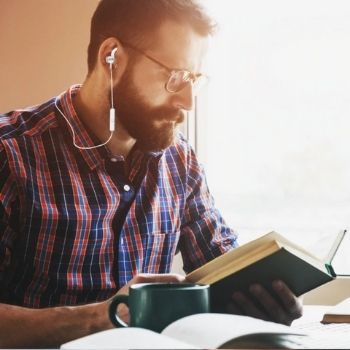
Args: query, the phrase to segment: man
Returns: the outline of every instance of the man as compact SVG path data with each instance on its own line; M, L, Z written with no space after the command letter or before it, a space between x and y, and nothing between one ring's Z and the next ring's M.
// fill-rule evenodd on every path
M130 284L141 282L168 281L182 282L183 277L169 273L175 251L182 251L185 272L191 271L217 256L237 246L236 235L226 225L214 205L206 184L204 174L187 142L175 130L184 117L184 112L191 109L196 89L204 77L201 73L201 64L213 26L201 8L193 0L101 0L92 19L90 44L88 51L88 76L82 86L74 86L61 95L39 106L6 114L0 118L0 270L1 296L0 347L43 347L57 346L69 340L112 327L107 311L110 299L116 293L126 293ZM227 310L289 324L302 313L300 302L280 280L273 285L280 300L275 299L257 284L251 287L251 298L237 292ZM116 112L116 125L114 125L114 104Z

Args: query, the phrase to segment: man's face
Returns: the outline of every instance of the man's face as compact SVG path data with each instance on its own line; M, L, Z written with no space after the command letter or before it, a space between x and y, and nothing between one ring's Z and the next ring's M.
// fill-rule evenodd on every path
M116 109L117 117L131 137L137 140L138 147L144 151L157 151L167 148L174 140L176 133L176 126L184 120L184 112L180 109L165 105L152 107L144 98L136 87L132 80L133 72L133 66L129 65L123 75L116 89L114 98L116 102L117 110Z
M164 149L172 144L177 132L177 125L184 121L185 111L192 108L193 101L192 86L190 82L180 91L170 94L165 88L170 73L159 65L141 54L130 49L130 54L140 55L136 61L132 60L128 65L114 92L114 98L116 102L116 109L117 117L131 137L137 140L138 147L145 151L155 151ZM146 52L169 67L173 67L177 69L184 69L194 72L199 72L201 60L205 50L207 40L194 32L192 28L166 21L160 29L156 44Z

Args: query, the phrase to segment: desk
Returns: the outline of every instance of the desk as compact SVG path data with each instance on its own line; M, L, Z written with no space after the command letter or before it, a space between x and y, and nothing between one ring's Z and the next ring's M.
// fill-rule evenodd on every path
M311 344L311 348L336 349L350 349L350 324L324 324L320 323L326 310L327 310L332 306L326 305L327 306L319 305L304 305L304 315L299 319L294 321L291 327L297 331L305 332L313 336L313 339L320 340L319 344L316 340L316 345Z
M302 326L310 323L319 322L321 321L326 310L327 310L332 306L326 305L305 305L304 308L304 313L302 317L298 319L293 322L292 327L302 327Z

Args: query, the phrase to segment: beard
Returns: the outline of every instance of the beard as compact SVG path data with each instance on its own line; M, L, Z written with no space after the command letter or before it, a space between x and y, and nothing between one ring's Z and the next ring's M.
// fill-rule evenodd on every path
M144 152L151 151L160 151L165 149L173 143L177 133L177 125L183 122L184 118L184 113L182 110L165 106L152 108L145 102L132 81L132 67L128 66L118 85L114 90L114 99L116 102L116 118L119 120L130 136L136 139L137 147Z

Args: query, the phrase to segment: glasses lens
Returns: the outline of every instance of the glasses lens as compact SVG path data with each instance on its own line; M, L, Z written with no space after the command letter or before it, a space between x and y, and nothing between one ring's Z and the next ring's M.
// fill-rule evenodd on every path
M195 77L189 72L187 71L173 71L167 83L166 87L167 91L171 92L172 93L177 92L183 89L188 83L192 81L193 86L193 90L196 92L204 85L207 80L206 76L202 75Z
M167 83L167 90L170 92L177 92L184 88L188 82L189 81L188 77L189 73L185 71L173 71Z

